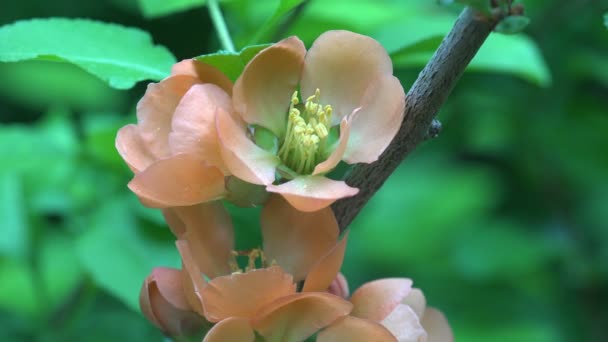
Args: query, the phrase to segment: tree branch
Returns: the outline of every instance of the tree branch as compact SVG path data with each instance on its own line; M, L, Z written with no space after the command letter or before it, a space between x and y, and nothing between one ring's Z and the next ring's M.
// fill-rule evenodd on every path
M400 128L394 139L377 161L371 164L360 164L355 167L345 180L348 185L361 189L358 195L338 201L332 205L341 230L345 229L352 221L368 201L407 156L427 137L431 123L465 69L489 35L496 23L489 20L478 17L473 9L468 7L463 10L450 33L446 36L431 59L419 75L406 97L405 116Z

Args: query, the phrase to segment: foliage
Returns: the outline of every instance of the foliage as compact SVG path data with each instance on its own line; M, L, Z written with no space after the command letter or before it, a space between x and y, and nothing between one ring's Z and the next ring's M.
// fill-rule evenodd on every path
M159 341L164 337L137 312L139 285L153 266L180 266L173 240L158 211L143 208L125 186L132 175L113 149L117 128L135 120L134 109L145 88L140 81L163 79L176 59L197 57L223 69L234 80L254 53L266 45L248 46L250 42L265 44L296 33L309 45L323 30L348 29L369 35L380 41L392 55L396 74L407 89L451 27L463 4L439 5L432 1L368 0L251 1L235 0L220 2L240 53L210 53L220 50L202 0L82 2L59 0L52 3L11 2L0 15L0 64L3 82L0 86L0 193L2 222L0 245L0 340L106 340ZM608 63L605 27L600 24L606 9L597 2L532 0L524 2L531 21L525 32L507 36L495 34L486 42L438 116L445 127L439 138L425 143L396 171L353 224L343 271L355 287L377 277L408 276L426 293L430 304L447 312L459 341L602 341L608 301L608 216L604 205L608 201L607 114ZM258 209L237 210L232 207L239 245L259 245Z

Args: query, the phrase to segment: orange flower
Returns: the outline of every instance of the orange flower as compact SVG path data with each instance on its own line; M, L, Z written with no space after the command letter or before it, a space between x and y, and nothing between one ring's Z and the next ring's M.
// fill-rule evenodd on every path
M302 42L296 37L287 38L261 51L248 64L233 87L233 107L238 117L230 115L217 115L217 126L221 154L228 170L237 177L253 184L264 185L269 192L279 193L297 209L303 211L314 211L326 207L337 199L354 195L359 191L342 182L323 177L342 160L350 164L374 162L389 144L398 130L404 114L405 94L400 82L392 74L392 63L384 48L372 38L346 31L329 31L320 36L307 52Z
M351 316L344 323L337 322L332 328L320 333L318 341L326 334L330 334L344 338L352 331L352 322L347 321L354 318L363 319L379 323L390 331L398 342L449 342L454 340L449 324L441 312L435 309L426 306L426 300L421 290L412 287L412 280L404 278L387 278L366 283L354 292L350 300L354 306ZM348 293L348 287L345 280L338 277L337 281L341 283L342 293ZM352 340L346 338L342 340Z
M256 250L249 252L250 260L246 270L237 270L233 252L234 237L229 215L218 201L196 206L174 208L170 222L173 231L179 232L177 246L182 258L183 266L181 271L163 268L156 268L143 285L140 300L143 313L154 323L169 334L183 334L197 327L193 315L215 323L231 317L246 318L254 322L254 318L261 321L252 325L258 331L265 324L274 325L259 317L273 314L274 310L301 310L302 306L311 308L311 314L328 314L326 325L350 312L351 304L338 297L319 292L326 290L337 274L342 262L346 245L346 237L339 239L339 229L335 218L330 208L311 213L298 212L279 196L273 196L262 210L261 221L264 249L263 254ZM302 293L296 293L296 283L303 281ZM256 270L256 260L262 268Z
M218 70L208 65L192 60L185 60L174 65L170 76L158 83L149 85L144 96L137 105L138 125L131 124L119 129L116 140L116 149L135 174L128 186L146 206L162 208L193 205L224 197L226 193L224 178L230 174L221 157L215 125L215 118L217 111L231 112L232 82Z

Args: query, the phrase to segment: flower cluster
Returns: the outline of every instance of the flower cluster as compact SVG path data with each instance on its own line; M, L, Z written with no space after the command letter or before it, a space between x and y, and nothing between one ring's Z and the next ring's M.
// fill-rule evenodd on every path
M384 48L372 38L345 31L330 31L320 36L308 51L297 37L287 38L259 52L248 64L234 85L218 69L194 60L186 60L175 65L170 76L157 84L151 84L137 108L138 124L125 126L118 133L116 144L118 151L136 175L128 185L146 205L161 208L192 205L222 198L233 199L240 203L262 203L250 187L230 186L232 179L262 187L268 192L280 194L300 211L314 211L324 208L338 199L355 195L359 191L343 182L326 177L342 160L349 164L374 162L385 149L397 132L404 115L405 95L402 86L392 74L392 63Z
M382 279L365 284L350 296L347 281L340 272L349 233L341 234L330 204L338 199L355 195L359 190L326 176L342 161L349 164L374 162L390 143L403 119L405 98L402 86L392 74L392 64L385 50L374 39L346 31L330 31L320 36L308 51L297 37L287 38L261 51L250 61L234 84L218 69L195 60L185 60L175 65L170 76L157 84L151 84L137 107L138 124L126 125L118 133L115 146L135 175L128 185L144 205L161 209L170 228L177 238L176 245L182 260L182 269L156 267L145 281L140 293L140 306L145 316L168 336L181 336L207 331L203 341L304 341L312 337L319 341L453 341L451 330L441 312L427 307L422 291L412 288L412 281L404 278ZM243 206L262 205L261 220L263 247L237 251L231 217L222 204L221 198Z

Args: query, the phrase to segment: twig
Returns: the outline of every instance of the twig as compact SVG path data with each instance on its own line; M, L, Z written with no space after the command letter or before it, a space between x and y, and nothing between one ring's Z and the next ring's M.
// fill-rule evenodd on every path
M476 15L474 10L467 6L460 15L451 31L444 39L432 58L421 72L406 97L405 116L397 135L389 146L376 162L371 164L360 164L355 167L345 180L349 185L360 189L359 195L338 201L331 206L343 231L358 214L367 202L399 165L405 157L427 138L431 123L465 69L489 35L496 23Z

